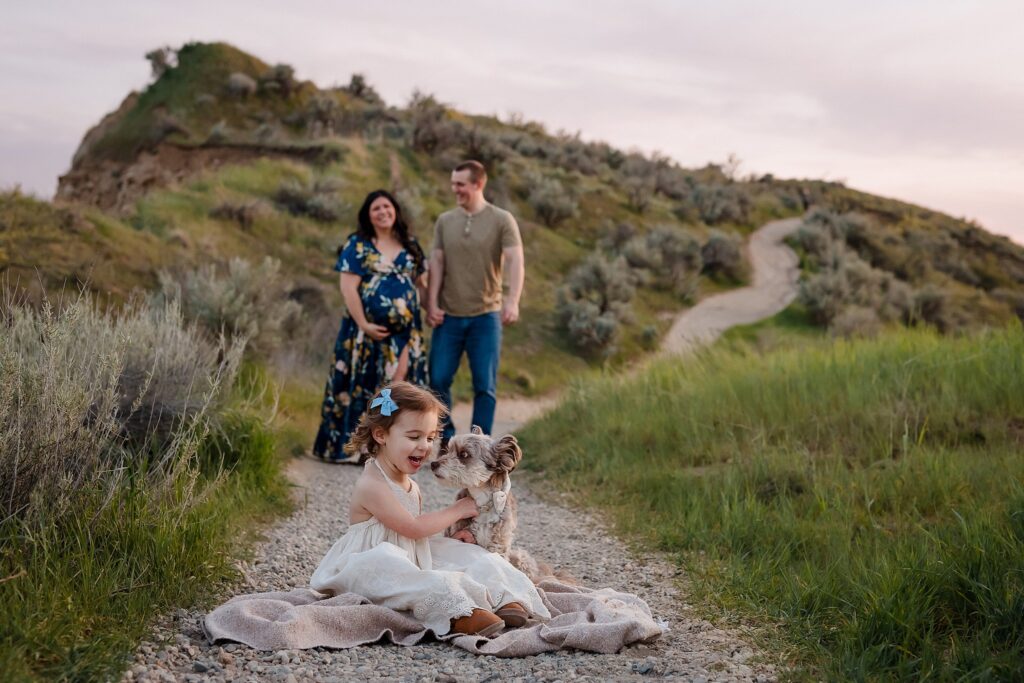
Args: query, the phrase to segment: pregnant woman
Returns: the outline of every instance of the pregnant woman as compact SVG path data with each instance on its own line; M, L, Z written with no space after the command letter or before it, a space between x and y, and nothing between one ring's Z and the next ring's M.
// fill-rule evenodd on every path
M341 248L335 270L340 271L340 287L347 309L336 340L333 367L326 385L321 424L312 453L325 461L359 463L365 454L345 455L343 447L366 409L369 400L382 385L403 380L420 385L427 384L426 357L423 340L420 309L421 294L426 288L425 260L422 249L403 220L400 205L387 191L377 190L367 196L358 213L358 229Z

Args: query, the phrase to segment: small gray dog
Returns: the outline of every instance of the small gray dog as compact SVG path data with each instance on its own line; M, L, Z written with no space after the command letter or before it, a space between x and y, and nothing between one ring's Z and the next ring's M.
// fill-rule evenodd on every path
M471 433L454 436L449 441L447 450L431 463L432 472L442 485L460 489L455 500L470 496L477 504L480 513L474 518L460 520L447 529L444 535L453 537L463 530L469 530L477 544L489 551L502 555L534 581L541 579L542 569L525 550L512 548L517 521L517 504L511 489L510 475L522 458L522 451L515 437L510 435L495 439L483 433L477 426L473 426Z

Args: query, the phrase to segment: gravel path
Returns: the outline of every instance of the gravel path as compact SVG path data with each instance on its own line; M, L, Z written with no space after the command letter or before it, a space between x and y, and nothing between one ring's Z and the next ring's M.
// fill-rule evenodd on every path
M416 682L447 681L534 681L674 679L692 681L775 681L774 668L738 635L696 617L679 588L683 583L676 567L658 555L637 557L607 531L596 518L539 498L519 479L516 484L520 526L517 537L523 547L592 587L608 586L640 595L650 604L655 616L668 622L671 631L653 644L631 647L614 656L565 651L518 659L479 658L449 645L433 642L410 648L378 644L343 651L323 649L263 652L240 645L209 646L199 626L205 611L179 609L156 624L150 641L140 645L123 681L316 681L385 680ZM324 553L346 528L346 503L360 468L328 465L311 460L295 460L289 470L301 503L298 511L269 530L252 563L239 563L243 579L234 593L259 592L304 586ZM730 326L754 322L781 311L796 296L797 258L780 240L798 227L800 218L769 222L752 235L747 248L754 273L752 286L706 298L678 318L661 345L664 352L683 352L712 341ZM551 398L536 400L500 400L495 432L510 432L555 403ZM450 504L453 492L436 486L428 471L418 475L427 510ZM459 429L469 428L470 406L458 405L453 416Z
M662 342L662 351L668 353L685 352L714 341L728 328L738 325L753 323L782 311L797 296L798 256L781 241L799 227L802 218L791 218L767 223L752 234L747 245L747 255L753 271L753 281L750 286L712 296L702 300L678 317Z
M566 651L519 659L503 659L472 656L450 645L431 643L409 648L390 645L371 645L348 650L323 649L264 652L233 644L216 648L206 643L200 628L203 611L180 609L157 624L149 642L140 645L123 681L346 681L350 680L439 681L493 681L622 680L654 678L761 681L775 680L771 666L752 662L755 652L737 636L693 616L678 588L677 570L661 558L636 558L595 519L540 499L519 481L515 486L520 503L520 540L526 549L575 575L586 586L609 586L633 592L647 600L656 616L669 622L671 631L656 643L629 648L613 656ZM345 529L345 503L359 473L359 467L326 465L312 460L296 460L289 474L299 485L299 500L304 502L295 514L270 529L253 562L239 564L244 578L235 593L258 592L304 586L321 557ZM453 493L434 484L428 472L418 475L428 510L451 503Z

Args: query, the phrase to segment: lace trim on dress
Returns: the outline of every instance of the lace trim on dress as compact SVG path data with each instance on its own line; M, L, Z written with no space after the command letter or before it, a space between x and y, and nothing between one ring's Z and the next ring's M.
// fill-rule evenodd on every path
M447 626L451 619L471 615L476 606L474 602L453 577L447 576L444 581L445 590L429 593L413 608L414 616L427 625Z

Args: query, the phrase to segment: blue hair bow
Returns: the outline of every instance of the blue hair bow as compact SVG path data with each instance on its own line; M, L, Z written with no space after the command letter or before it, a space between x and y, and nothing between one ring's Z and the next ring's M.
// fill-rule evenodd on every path
M386 388L381 391L380 396L374 399L371 404L371 409L381 405L381 414L385 416L389 416L400 407L391 398L391 388Z

